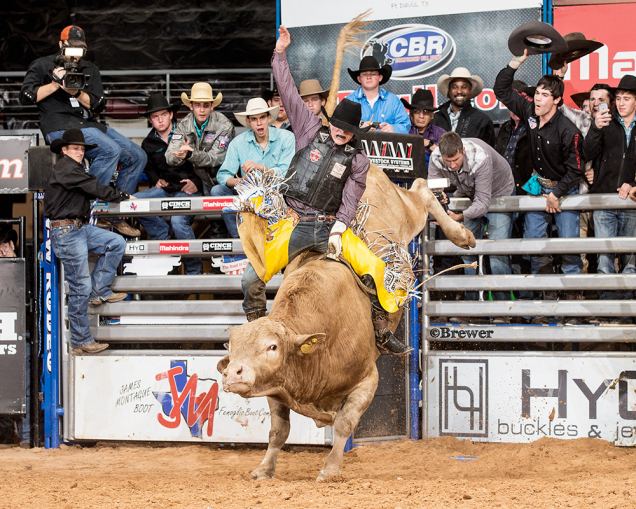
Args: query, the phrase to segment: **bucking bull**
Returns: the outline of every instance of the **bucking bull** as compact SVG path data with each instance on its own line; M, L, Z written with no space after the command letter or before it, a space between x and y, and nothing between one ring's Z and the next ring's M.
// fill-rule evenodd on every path
M218 364L224 390L248 397L266 396L271 412L271 427L267 451L262 461L251 473L254 479L273 478L278 454L288 437L290 426L290 409L314 420L317 426L333 425L333 446L317 479L325 481L339 474L343 457L345 443L374 397L378 382L377 359L379 355L375 342L369 299L347 266L320 257L300 255L289 264L269 316L230 329L229 353ZM369 204L369 216L365 225L368 232L380 232L391 240L405 245L424 228L429 213L437 221L447 237L457 245L466 248L475 246L475 241L471 232L448 216L423 179L416 179L408 191L392 183L378 167L371 165L362 201ZM339 53L331 89L338 91Z

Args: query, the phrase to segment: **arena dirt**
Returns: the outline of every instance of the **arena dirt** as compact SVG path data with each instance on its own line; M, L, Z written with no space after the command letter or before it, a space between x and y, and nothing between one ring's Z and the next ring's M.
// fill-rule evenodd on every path
M263 449L184 445L133 445L100 443L95 447L64 446L59 450L0 448L1 508L173 508L324 508L517 507L584 507L617 508L636 507L636 448L620 448L599 440L585 439L573 441L541 440L528 445L482 444L452 439L436 439L426 441L404 441L360 446L346 455L342 478L334 482L318 483L314 481L326 453L326 448L292 448L281 453L276 480L255 482L249 479L248 471L261 460Z

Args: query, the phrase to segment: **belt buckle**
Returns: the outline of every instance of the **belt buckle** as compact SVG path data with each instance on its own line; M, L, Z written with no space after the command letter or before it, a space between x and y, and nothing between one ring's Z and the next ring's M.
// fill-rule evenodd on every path
M316 221L319 222L326 222L327 220L327 215L323 214L320 214L316 215Z

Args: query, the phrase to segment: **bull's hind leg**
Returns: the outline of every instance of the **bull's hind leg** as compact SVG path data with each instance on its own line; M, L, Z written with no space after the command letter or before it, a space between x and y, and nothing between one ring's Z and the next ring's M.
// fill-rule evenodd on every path
M268 479L274 476L277 458L280 451L288 437L290 429L290 409L286 406L271 397L267 397L271 415L271 428L269 434L269 441L266 453L260 464L251 473L252 479Z
M333 427L334 433L334 440L332 448L317 478L318 481L324 481L339 475L343 458L345 444L355 429L362 415L372 402L378 383L378 372L374 365L373 372L366 378L356 386L346 399L342 407L336 416Z

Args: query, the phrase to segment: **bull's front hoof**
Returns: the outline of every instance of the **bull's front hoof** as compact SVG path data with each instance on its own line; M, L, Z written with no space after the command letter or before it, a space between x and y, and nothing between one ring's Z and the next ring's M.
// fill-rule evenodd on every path
M316 481L321 482L325 482L341 480L342 478L341 474L340 469L329 469L323 468L316 479Z
M273 479L274 475L274 470L259 466L250 473L252 480L264 480Z

